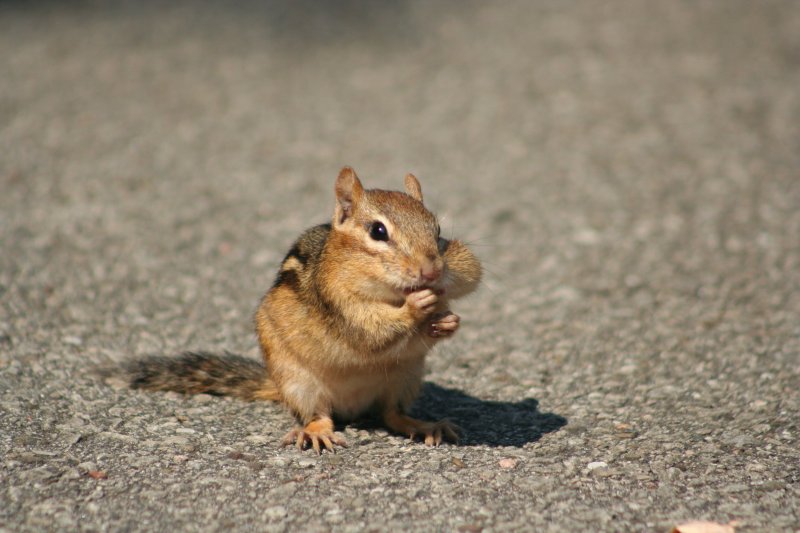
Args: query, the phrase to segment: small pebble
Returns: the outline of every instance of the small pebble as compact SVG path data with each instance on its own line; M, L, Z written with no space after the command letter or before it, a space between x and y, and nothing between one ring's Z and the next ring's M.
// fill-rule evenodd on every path
M80 337L74 336L67 336L62 339L64 343L69 345L76 346L81 346L83 345L83 341Z
M504 458L499 461L499 466L504 469L513 469L518 464L518 460L511 458Z

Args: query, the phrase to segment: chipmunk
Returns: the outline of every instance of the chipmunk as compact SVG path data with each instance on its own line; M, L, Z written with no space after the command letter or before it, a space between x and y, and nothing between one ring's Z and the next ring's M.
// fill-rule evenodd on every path
M405 178L405 192L364 189L353 168L343 167L335 182L336 205L331 223L310 228L293 244L281 265L275 281L262 300L255 316L256 332L265 364L230 354L187 353L177 358L153 357L132 361L128 368L132 388L229 395L248 400L270 400L285 403L301 423L284 437L281 444L331 451L347 442L334 432L334 419L351 420L369 411L378 413L389 430L437 446L444 440L458 442L458 428L447 420L431 422L411 418L407 413L421 389L425 356L438 340L451 336L459 327L460 318L449 309L448 302L474 291L483 275L480 262L461 241L442 239L436 217L424 206L420 182L410 173Z

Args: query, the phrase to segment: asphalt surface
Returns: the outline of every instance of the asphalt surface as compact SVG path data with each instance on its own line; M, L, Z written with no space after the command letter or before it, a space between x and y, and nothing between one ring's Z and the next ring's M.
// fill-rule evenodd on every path
M404 529L463 531L665 531L686 520L738 521L740 531L800 531L800 5L796 1L716 1L700 2L341 2L319 5L315 2L0 2L0 531L344 531ZM200 349L258 356L251 316L290 243L302 230L331 216L335 175L345 163L354 166L368 187L400 188L404 173L414 171L446 233L470 241L488 269L480 293L454 307L464 319L459 334L431 354L427 386L415 410L423 416L449 416L467 430L462 445L427 448L365 423L341 428L351 447L322 457L277 446L293 420L280 406L127 390L96 377L94 369L138 355Z

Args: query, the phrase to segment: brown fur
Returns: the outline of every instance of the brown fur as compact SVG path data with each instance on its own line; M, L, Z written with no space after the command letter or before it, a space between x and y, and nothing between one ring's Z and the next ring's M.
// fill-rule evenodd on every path
M364 189L352 169L344 167L336 182L336 206L332 223L310 228L296 241L282 263L272 288L266 293L255 316L256 330L267 371L239 358L226 367L225 359L191 353L173 361L160 358L153 369L139 362L137 387L153 389L230 394L246 399L269 399L284 402L305 425L288 433L283 444L309 445L317 451L346 443L333 433L332 416L350 420L370 410L379 412L388 428L437 446L443 439L456 440L456 428L445 421L433 423L416 420L405 415L421 389L425 355L437 341L452 334L458 327L458 317L449 311L448 302L474 290L482 277L479 260L460 242L441 239L435 216L423 206L420 184L411 174L406 177L406 193ZM369 235L374 223L381 222L388 231L388 240L377 240ZM231 375L241 370L240 381Z

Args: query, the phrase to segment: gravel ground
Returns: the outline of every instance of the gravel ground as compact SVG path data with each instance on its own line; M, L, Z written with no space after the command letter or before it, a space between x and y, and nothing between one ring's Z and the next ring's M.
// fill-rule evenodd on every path
M690 519L739 522L741 531L800 531L800 8L796 1L613 2L317 2L1 2L0 14L0 531L426 530L663 531ZM398 189L406 172L415 171L446 232L471 242L488 270L480 293L461 304L462 330L430 356L428 383L416 409L425 416L449 416L466 428L464 443L430 449L364 423L341 428L351 447L322 457L276 446L293 421L280 406L209 397L129 391L96 378L95 370L135 355L202 349L258 356L251 315L294 236L332 213L332 182L343 164L353 165L367 185Z

